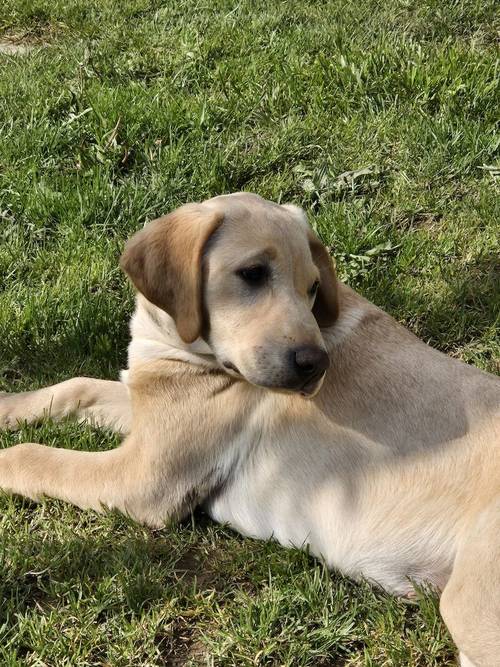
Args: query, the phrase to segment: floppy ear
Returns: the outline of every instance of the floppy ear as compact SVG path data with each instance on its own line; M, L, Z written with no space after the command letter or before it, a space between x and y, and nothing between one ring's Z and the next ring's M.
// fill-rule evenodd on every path
M332 325L336 320L338 316L338 289L336 273L332 259L325 247L314 233L310 229L309 234L309 239L311 254L314 262L319 270L320 276L320 285L316 297L312 311L320 327L327 327Z
M188 344L200 337L203 323L202 292L202 255L204 247L210 236L222 222L223 213L211 211L198 204L187 204L173 212L148 224L128 241L120 261L121 268L126 272L137 289L141 293L151 302L168 313L174 320L180 337Z

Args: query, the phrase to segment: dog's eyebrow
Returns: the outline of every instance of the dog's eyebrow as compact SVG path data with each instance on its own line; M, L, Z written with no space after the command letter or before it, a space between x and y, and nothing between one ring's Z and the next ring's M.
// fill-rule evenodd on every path
M277 252L275 248L270 247L265 249L260 252L256 253L250 253L246 255L242 255L234 258L234 261L230 263L230 266L245 267L266 263L276 258Z

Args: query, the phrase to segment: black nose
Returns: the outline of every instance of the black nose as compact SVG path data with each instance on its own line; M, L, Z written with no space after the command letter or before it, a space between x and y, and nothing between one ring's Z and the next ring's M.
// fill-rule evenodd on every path
M326 371L329 366L329 357L325 350L317 346L309 345L304 345L293 350L295 369L298 375L302 378L307 379L321 376Z

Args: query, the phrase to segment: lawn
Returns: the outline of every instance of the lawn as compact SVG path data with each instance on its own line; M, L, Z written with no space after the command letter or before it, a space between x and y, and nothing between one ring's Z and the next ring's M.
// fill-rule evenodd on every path
M336 259L340 276L434 347L492 372L499 372L500 250L499 80L498 39L500 11L495 0L278 1L226 0L3 0L0 15L0 390L19 391L80 374L114 378L124 364L133 294L117 264L123 241L146 221L185 202L244 188L274 200L301 204ZM181 526L152 533L117 515L97 516L51 500L38 505L20 499L0 497L0 664L10 667L205 665L435 666L454 665L453 645L439 616L436 598L422 590L416 604L408 604L329 572L305 553L245 539L197 514ZM37 428L24 426L19 433L0 433L0 447L27 440L85 449L115 447L117 437L88 427L46 422Z

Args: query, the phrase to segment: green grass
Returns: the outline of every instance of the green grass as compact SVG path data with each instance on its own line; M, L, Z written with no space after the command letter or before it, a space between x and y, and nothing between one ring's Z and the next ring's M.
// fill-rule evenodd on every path
M124 363L132 293L116 265L123 241L144 222L185 202L245 188L272 199L302 204L337 259L340 276L437 348L492 372L499 372L500 226L498 111L500 107L498 49L500 14L495 0L270 1L132 0L6 0L0 10L0 46L12 43L27 47L24 53L0 56L0 389L14 391L38 386L77 374L113 377ZM177 528L151 533L115 515L100 517L51 501L37 505L18 499L0 498L0 663L9 667L30 665L315 665L426 666L454 664L453 647L439 616L435 597L423 593L414 606L328 573L307 554L241 538L199 516ZM0 447L30 440L85 449L112 447L117 439L89 428L48 423L13 434L0 433Z

